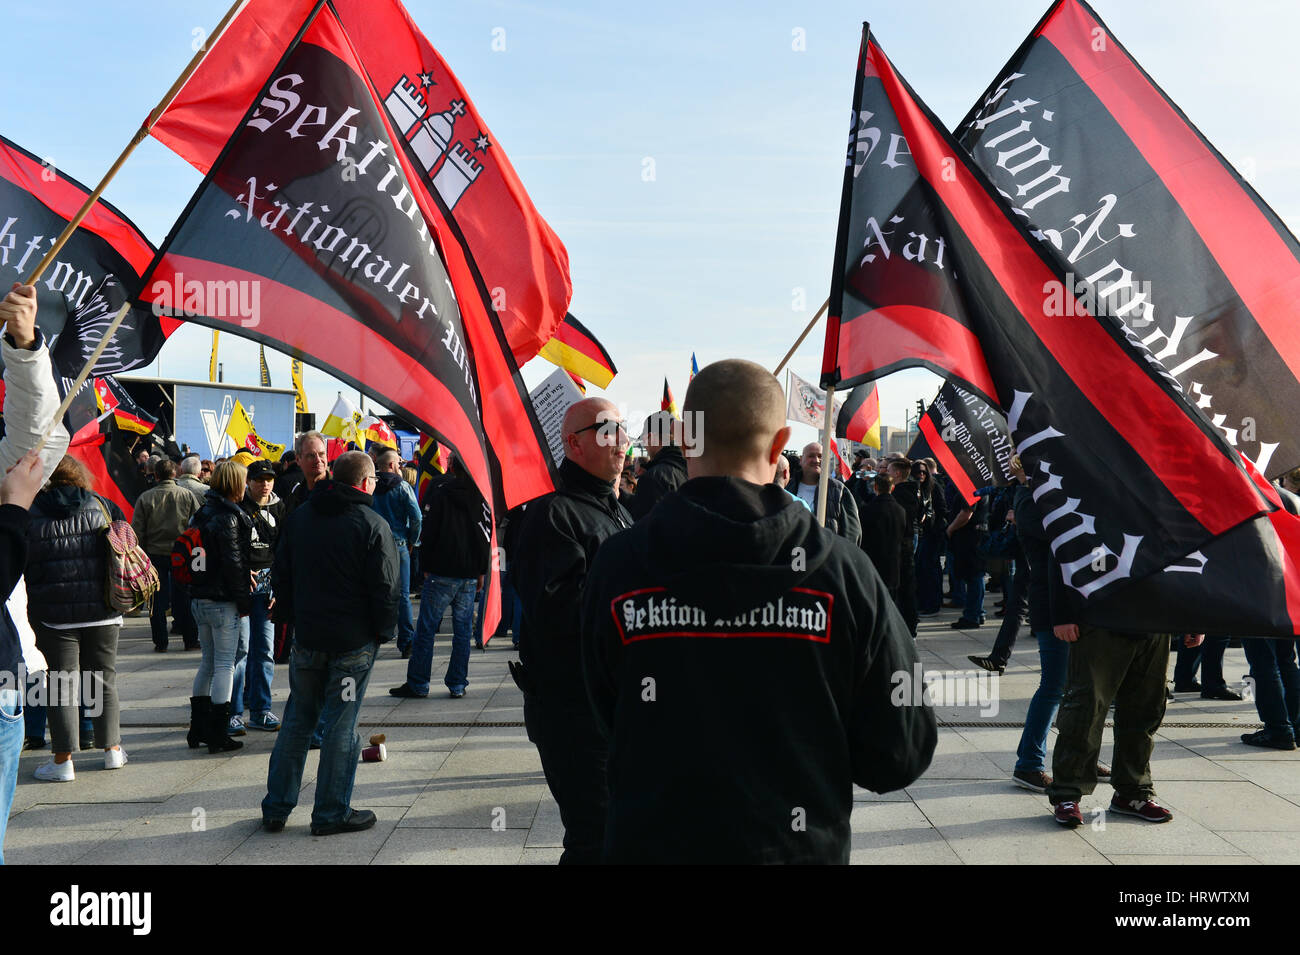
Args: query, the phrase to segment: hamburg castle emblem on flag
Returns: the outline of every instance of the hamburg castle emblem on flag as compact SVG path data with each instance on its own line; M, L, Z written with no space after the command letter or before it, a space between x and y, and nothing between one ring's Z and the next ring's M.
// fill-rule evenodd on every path
M465 100L453 100L445 111L424 118L428 106L416 85L404 75L384 101L395 127L408 142L449 211L454 208L466 190L483 171L484 166L473 158L473 152L461 143L451 144L457 119L466 113ZM473 139L474 149L485 153L491 145L484 133L480 132ZM435 167L445 154L446 159L435 174Z

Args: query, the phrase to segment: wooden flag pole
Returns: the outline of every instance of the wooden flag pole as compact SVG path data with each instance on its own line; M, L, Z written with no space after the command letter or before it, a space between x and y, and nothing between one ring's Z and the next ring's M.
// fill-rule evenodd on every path
M828 308L829 304L829 296L798 338L772 373L777 377L798 348L810 333L818 321Z
M219 39L230 21L244 4L245 0L236 0L219 23L215 31L199 49L189 63L156 106L99 183L86 199L78 211L65 227L51 248L24 281L24 285L33 285L49 265L81 223L132 152L148 135L162 114L205 57L215 39Z
M822 465L818 483L817 510L816 516L819 526L825 527L826 521L826 510L831 462L835 454L831 449L834 410L833 399L835 388L833 384L827 387L825 399L825 415L822 439Z
M235 0L214 31L200 48L145 121L96 187L89 195L72 219L67 224L50 249L24 281L24 285L34 285L94 206L109 183L114 178L136 146L144 140L170 103L201 63L214 41L220 38L229 23L244 4L246 0ZM42 450L56 427L60 424L70 405L130 309L129 300L119 310L97 346L63 399L46 432L35 448L36 454Z

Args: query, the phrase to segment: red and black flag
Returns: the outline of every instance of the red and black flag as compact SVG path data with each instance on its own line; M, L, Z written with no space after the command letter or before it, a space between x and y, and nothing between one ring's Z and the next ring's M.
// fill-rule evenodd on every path
M555 334L539 352L539 356L567 370L576 378L585 380L603 388L608 388L617 372L613 362L603 345L572 314L566 314L564 322L557 328Z
M881 449L880 434L880 416L879 395L876 388L876 383L872 381L852 389L836 416L836 436L877 449Z
M348 37L357 65L371 87L411 165L406 185L421 195L421 206L442 240L460 246L466 275L444 247L459 296L464 297L476 283L497 317L518 365L534 357L564 319L572 293L567 251L533 204L496 137L442 56L433 48L398 0L331 0L329 12ZM206 173L216 162L247 107L259 94L271 71L316 5L312 0L248 0L151 134ZM348 150L359 163L367 150L360 140ZM374 160L375 172L383 177L387 163ZM326 133L337 116L333 116L316 134Z
M1295 304L1300 298L1300 244L1263 200L1141 68L1087 4L1076 0L1057 0L956 130L956 137L1068 276L1053 307L1059 316L1071 314L1076 295L1123 321L1178 382L1193 404L1220 433L1271 478L1300 464L1300 331Z
M102 198L91 210L37 283L38 323L50 347L56 374L68 381L75 378L99 342L120 306L138 291L141 276L156 251L139 230L121 213ZM83 203L91 191L55 167L0 136L0 288L7 290L14 281L24 281ZM130 310L94 368L93 374L112 374L145 365L154 359L165 339L179 323L172 319L159 319L145 307Z
M982 487L1008 485L1012 479L1009 463L1013 453L1006 418L999 409L950 383L946 383L918 423L919 434L908 453L909 459L932 457L969 506L977 500L976 491Z
M1012 438L1030 477L1065 584L1080 598L1095 602L1116 597L1135 580L1161 574L1216 537L1276 508L1276 498L1259 486L1221 435L1185 402L1178 384L1119 320L1078 307L1082 317L1063 317L1050 313L1051 291L1068 282L1064 269L1040 246L987 179L924 106L864 29L857 73L822 375L823 384L857 385L899 367L926 365L1006 412ZM1268 617L1244 600L1232 602L1244 632L1277 632L1291 623ZM1165 629L1195 631L1193 605L1169 606Z
M196 165L211 164L207 176L152 264L141 295L153 305L197 313L198 322L264 342L303 359L373 396L427 433L435 433L452 448L488 503L509 507L553 489L551 466L522 382L488 297L430 189L423 185L415 147L400 135L371 76L378 44L417 45L408 20L375 33L379 19L360 26L357 43L332 5L320 1L308 9L256 0L245 7L162 117L154 133ZM303 15L288 37L274 30L290 7ZM214 157L211 152L213 125L223 125L228 138ZM237 44L255 32L261 59ZM495 620L500 602L490 597L486 616ZM363 64L359 42L371 52Z
M132 518L134 504L139 496L146 488L144 480L132 456L126 440L110 415L105 415L78 437L69 447L68 454L83 463L92 475L92 490L120 506L128 521Z

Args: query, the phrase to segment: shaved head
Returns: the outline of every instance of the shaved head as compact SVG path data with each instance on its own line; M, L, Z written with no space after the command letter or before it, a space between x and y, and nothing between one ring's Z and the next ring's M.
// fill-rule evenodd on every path
M612 483L621 473L629 440L617 407L608 399L592 397L582 400L569 407L562 422L562 438L566 458L594 476Z
M790 433L785 421L786 399L781 385L773 375L760 365L742 359L730 359L708 365L697 374L689 385L683 407L684 415L694 416L697 455L688 459L688 469L691 477L728 475L763 484L772 482L778 458Z

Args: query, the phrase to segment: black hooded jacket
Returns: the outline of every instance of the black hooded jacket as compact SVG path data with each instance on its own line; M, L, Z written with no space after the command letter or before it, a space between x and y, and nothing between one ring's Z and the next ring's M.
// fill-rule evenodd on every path
M682 450L675 446L664 446L646 466L645 472L638 481L636 491L632 496L628 509L634 520L639 521L647 515L659 501L682 486L688 479L687 466Z
M341 654L390 640L397 623L399 561L388 524L370 507L371 495L328 478L318 481L306 502L284 520L272 570L272 579L276 600L272 615L276 621L295 624L295 643L307 650Z
M482 496L471 479L461 474L456 474L448 479L438 482L429 488L425 498L420 551L420 571L442 577L462 579L475 578L487 572L491 550L491 516Z
M918 658L909 632L867 556L854 544L817 526L811 514L775 485L759 486L732 478L693 478L633 529L604 542L587 580L583 604L583 668L596 718L610 738L609 775L611 798L606 834L607 862L848 862L853 783L880 793L908 786L927 768L937 742L934 710L909 697Z
M604 541L633 522L629 514L615 499L611 482L602 481L566 458L559 468L560 489L529 504L522 517L516 552L507 554L510 576L522 603L524 620L520 641L520 659L538 696L549 702L586 707L579 648L581 595L592 561Z

